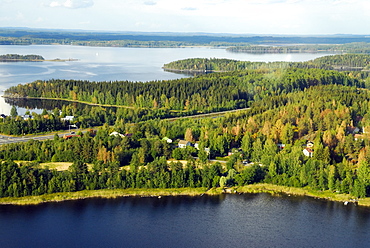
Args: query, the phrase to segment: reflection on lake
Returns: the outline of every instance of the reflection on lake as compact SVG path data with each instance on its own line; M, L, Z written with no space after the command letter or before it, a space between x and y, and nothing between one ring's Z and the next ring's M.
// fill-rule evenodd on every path
M17 108L36 110L34 109L40 110L37 112L39 112L44 109L48 110L52 110L56 108L61 110L63 106L68 106L66 105L72 106L74 110L75 109L79 110L85 108L90 108L95 106L96 108L96 105L85 104L83 103L75 102L60 100L37 99L20 98L5 98L5 103L10 105L13 106L13 105L19 107ZM117 109L114 107L103 107L106 109L108 108L113 109Z

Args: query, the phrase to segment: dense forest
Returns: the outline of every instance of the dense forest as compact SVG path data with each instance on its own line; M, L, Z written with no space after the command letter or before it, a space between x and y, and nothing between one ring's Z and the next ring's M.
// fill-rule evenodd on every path
M308 69L286 68L288 69L264 70L247 70L210 74L189 78L174 80L146 82L148 83L122 81L106 82L94 82L70 80L58 80L38 81L9 88L5 92L5 97L29 97L56 98L87 102L95 104L126 106L138 108L148 108L168 110L210 112L221 110L234 109L249 107L251 101L273 95L300 90L316 85L336 84L365 87L367 82L338 72L319 69Z
M192 59L173 62L174 66L182 68L192 67L224 70L229 72L206 74L191 78L163 81L154 81L145 83L124 81L106 82L96 82L54 79L46 81L38 81L9 88L5 93L8 102L18 97L52 98L65 99L72 101L80 101L103 106L91 106L87 105L77 106L73 104L65 105L59 110L55 110L48 114L33 114L33 118L29 120L14 116L5 117L0 124L0 133L18 135L68 129L69 122L60 121L67 115L75 116L74 124L82 128L97 126L107 123L111 125L120 121L132 123L154 119L159 119L250 107L254 101L290 92L301 91L312 86L334 84L353 86L364 88L369 88L368 72L364 71L346 72L339 72L321 69L307 69L303 67L327 67L352 65L366 67L370 60L368 55L361 55L349 54L345 55L328 56L304 63L295 63L303 68L293 68L292 62L286 69L286 63L280 63L284 66L274 66L281 68L270 69L268 65L279 65L279 63L246 62L223 59ZM240 70L234 70L236 66L240 66Z
M27 61L44 61L44 59L42 56L38 55L27 55L11 54L7 54L5 55L0 55L0 62L10 62Z
M45 193L106 188L127 188L208 187L242 185L263 181L283 185L346 193L360 198L369 195L370 183L368 130L370 126L369 105L369 92L352 86L330 85L319 85L310 87L302 91L286 93L254 101L249 110L214 119L208 118L195 120L187 119L174 121L152 120L133 124L118 121L112 126L104 125L95 136L88 132L67 140L56 136L54 140L41 141L4 145L0 147L0 157L3 161L1 168L1 196L37 195ZM60 172L38 167L38 163L49 161L68 161L73 163L69 170ZM199 150L193 147L177 148L177 143L171 144L164 140L164 136L173 140L184 139L198 144ZM229 151L234 151L225 164L207 162L209 158L226 156ZM307 156L303 153L310 140L313 144L313 154ZM171 158L189 160L186 166L176 162L166 163ZM120 133L132 133L130 136L111 135L114 130ZM27 161L20 166L10 160ZM206 146L210 151L210 155L205 150ZM241 161L248 161L247 166ZM92 164L88 169L87 163Z
M15 97L35 97L62 98L99 104L118 105L114 107L96 106L77 108L72 105L39 114L34 120L22 120L15 114L4 119L1 128L14 127L15 132L22 132L26 129L65 125L59 120L66 115L74 115L76 119L72 122L87 126L105 124L96 132L79 133L71 137L61 138L57 135L51 140L9 144L0 146L0 196L22 196L74 191L86 189L204 187L239 186L259 182L298 187L305 187L316 190L350 194L355 197L370 196L370 118L369 111L370 103L369 80L367 71L341 71L299 67L248 69L207 74L191 78L143 83L121 82L95 82L68 80L39 81L10 88L5 94ZM326 57L308 63L314 64L368 67L368 56L351 54ZM236 109L249 106L246 110L214 118L180 119L172 121L159 119L171 114L209 112L224 109ZM68 170L58 171L40 166L44 162L72 162ZM215 60L217 67L227 68L229 60ZM179 139L187 141L192 145L182 148L178 146ZM213 163L208 159L219 159Z
M103 32L79 31L53 30L25 29L0 28L0 45L32 45L30 44L45 45L57 44L66 45L97 46L120 47L171 47L194 46L212 46L216 47L247 46L251 44L258 45L304 44L312 44L312 50L320 50L327 49L327 51L338 50L342 52L368 53L368 47L369 37L365 35L341 35L304 37L298 36L269 36L222 34L198 33L166 33L126 32L128 33L120 32L116 33L112 32L107 33ZM330 48L318 44L330 44L334 47ZM336 44L347 44L352 43L354 45L345 45L341 48ZM240 50L245 48L235 48Z
M250 69L270 69L293 68L317 68L329 70L361 70L368 71L370 68L370 55L360 54L346 54L342 55L336 55L320 57L316 59L305 62L258 62L242 61L227 59L219 59L213 58L209 59L205 58L194 58L175 61L164 65L164 70L181 71L230 71Z
M348 53L359 53L370 54L370 44L363 42L357 42L359 43L335 44L330 44L332 45L324 44L312 44L307 45L307 44L296 45L274 46L270 46L250 45L250 44L242 46L232 46L226 49L231 52L250 53L309 53L333 53L337 54Z

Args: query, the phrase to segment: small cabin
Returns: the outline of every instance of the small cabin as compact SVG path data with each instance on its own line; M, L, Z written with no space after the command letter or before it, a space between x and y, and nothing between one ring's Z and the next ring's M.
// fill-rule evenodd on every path
M308 157L312 157L313 155L314 150L313 149L314 143L312 141L308 141L306 145L306 147L303 151L304 155Z
M74 120L74 116L66 116L63 118L61 118L61 121L73 121Z
M303 151L304 155L308 157L312 157L313 155L313 150L312 149L307 147L307 149L306 147Z
M167 137L165 137L161 140L168 142L166 143L172 143L173 141L173 140Z
M28 120L33 119L33 116L29 115L25 115L21 117L24 119L22 120Z
M181 148L186 148L187 146L191 146L191 143L189 141L181 140L180 140L178 144L178 147Z
M115 131L109 134L111 136L115 136L126 137L124 135Z

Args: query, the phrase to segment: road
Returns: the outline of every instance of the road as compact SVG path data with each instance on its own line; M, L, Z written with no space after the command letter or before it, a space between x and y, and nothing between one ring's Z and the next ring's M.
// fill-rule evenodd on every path
M15 137L3 135L0 135L0 145L14 143L22 142L26 142L30 140L43 140L52 139L54 138L54 134L49 134L47 135L39 135L31 136ZM63 137L64 133L63 134L59 134L60 137Z
M42 135L29 135L21 137L10 136L2 134L0 134L0 145L14 143L22 142L26 142L30 140L41 140L39 141L50 139L54 139L55 132L53 133ZM247 110L250 108L244 108L242 109L232 110L216 112L204 114L200 114L181 117L170 118L162 119L165 120L172 121L185 118L200 118L209 117L216 116L214 117L221 116L227 113L237 112L240 111ZM63 131L62 133L58 133L59 137L63 137L63 135L71 133ZM88 130L86 129L80 131L85 132ZM77 132L76 129L75 132Z
M241 109L231 110L216 112L201 114L199 114L187 116L178 117L170 118L166 118L162 120L165 120L172 121L180 119L189 118L196 118L213 117L211 116L217 117L221 117L225 114L230 113L237 112L250 109L251 108L245 108Z

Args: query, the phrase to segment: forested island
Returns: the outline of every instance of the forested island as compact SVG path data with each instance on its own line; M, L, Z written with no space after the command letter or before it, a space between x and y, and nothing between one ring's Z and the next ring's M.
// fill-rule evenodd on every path
M370 54L370 44L363 42L357 42L359 43L353 42L355 43L337 44L314 44L308 45L310 44L290 45L279 46L263 45L265 46L257 45L253 45L249 44L242 46L231 46L227 48L228 51L233 52L260 54L263 53L332 53L336 54L349 53L357 53Z
M329 70L352 71L368 71L370 68L370 55L364 54L344 54L342 55L337 55L320 57L316 59L305 62L259 62L241 61L229 59L203 58L194 58L174 61L164 65L163 69L170 71L201 72L219 72L234 71L250 69L274 69L297 68L308 69L313 68L317 68Z
M33 62L38 61L42 61L46 60L41 56L39 55L27 55L11 54L7 54L5 55L0 55L0 62L26 62L28 61Z
M361 53L368 54L370 50L369 36L363 35L342 35L308 36L255 35L225 34L197 33L164 33L136 32L102 32L80 31L53 30L0 28L0 45L69 45L88 46L111 47L180 47L207 46L221 48L226 48L232 52L265 53L291 53L322 52L339 54L346 53Z
M7 97L28 97L62 99L98 104L81 109L72 104L60 110L47 111L28 120L22 119L15 114L5 118L0 126L2 133L40 132L42 128L59 128L74 124L85 127L102 125L97 132L81 132L61 138L57 135L51 140L9 144L0 146L0 197L18 197L87 190L97 190L198 188L202 192L208 189L229 187L237 190L255 183L268 183L269 187L293 187L315 192L321 197L334 199L338 196L364 203L370 195L370 117L368 111L370 105L368 65L369 58L365 55L348 54L325 57L304 63L262 63L240 62L230 60L198 59L175 62L187 68L212 66L222 72L175 80L146 82L93 82L73 80L57 80L39 81L9 88L5 93ZM180 119L171 121L164 119L170 116L179 116L249 107L242 111L225 114L217 118ZM68 170L58 170L48 168L54 162L67 162L71 164ZM336 66L352 68L356 70L331 70ZM74 115L74 120L62 121L63 117ZM248 66L234 69L244 63Z

